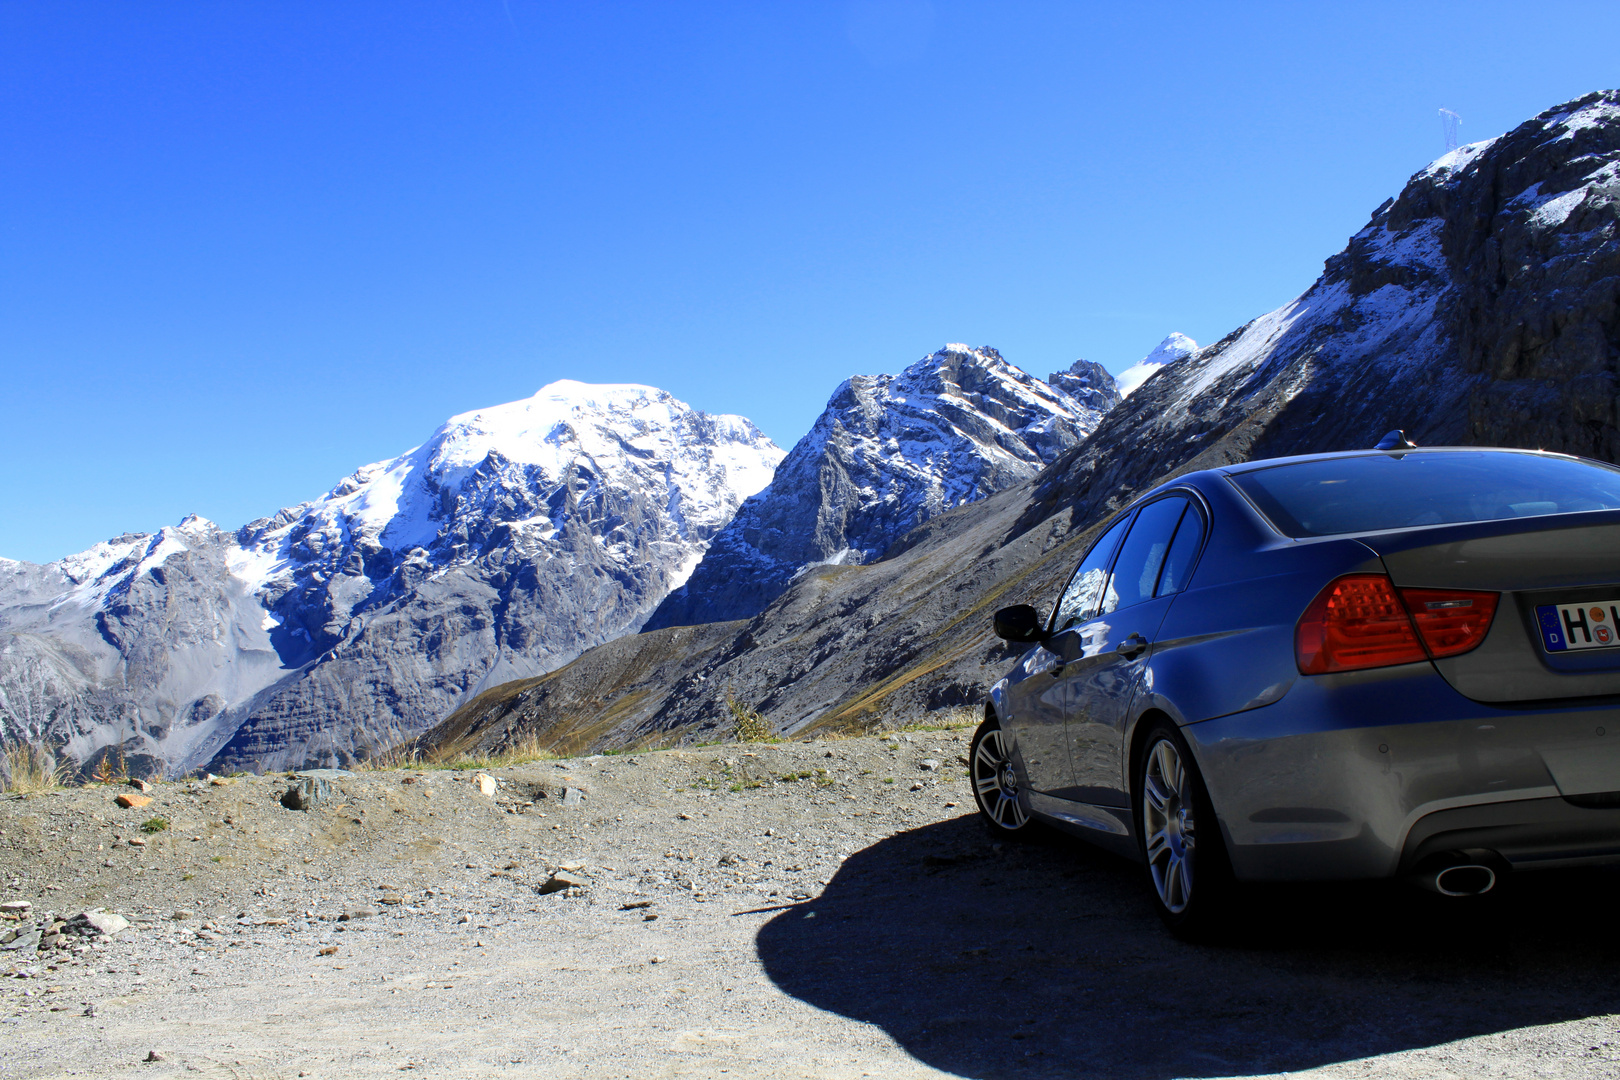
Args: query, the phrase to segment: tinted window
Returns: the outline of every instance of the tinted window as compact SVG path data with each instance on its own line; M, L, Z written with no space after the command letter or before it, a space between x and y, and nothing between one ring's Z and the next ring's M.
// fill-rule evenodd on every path
M1235 475L1231 478L1285 536L1300 537L1620 508L1620 469L1555 455L1481 451L1421 451L1402 454L1381 454L1288 464Z
M1066 629L1088 618L1096 611L1110 561L1129 520L1128 516L1111 528L1094 544L1073 575L1054 612L1052 628L1055 632Z
M1195 507L1189 507L1182 517L1165 560L1155 595L1162 596L1181 591L1185 588L1203 537L1203 524L1202 517Z
M1180 519L1188 504L1184 498L1172 497L1149 504L1139 512L1121 548L1100 609L1100 614L1133 605L1152 598L1170 545Z

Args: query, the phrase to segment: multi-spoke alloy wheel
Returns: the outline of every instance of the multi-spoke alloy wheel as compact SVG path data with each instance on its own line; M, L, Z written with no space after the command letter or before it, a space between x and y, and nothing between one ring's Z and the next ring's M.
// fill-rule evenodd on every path
M1167 738L1159 737L1149 749L1141 788L1143 833L1149 871L1160 902L1172 915L1184 912L1192 898L1195 880L1197 846L1191 772L1184 765L1177 747Z
M1024 828L1029 820L1027 812L1020 803L1018 777L1012 762L1005 734L993 721L987 721L976 733L971 753L971 771L975 797L979 809L989 823L999 831L1012 832Z

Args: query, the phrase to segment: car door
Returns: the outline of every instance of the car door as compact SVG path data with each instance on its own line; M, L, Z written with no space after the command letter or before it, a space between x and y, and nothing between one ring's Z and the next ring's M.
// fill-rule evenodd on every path
M1073 782L1067 732L1069 681L1063 678L1067 656L1078 656L1084 647L1075 628L1094 612L1101 600L1112 557L1130 521L1129 514L1107 530L1088 550L1069 580L1047 624L1051 637L1027 653L1015 679L1005 691L1010 703L1009 716L1002 721L1013 730L1027 782L1034 791L1062 796Z
M1186 496L1174 494L1142 506L1121 546L1096 615L1079 629L1085 638L1084 656L1066 665L1067 733L1075 781L1068 798L1093 804L1122 807L1129 804L1123 765L1123 737L1133 696L1151 652L1151 646L1175 592L1183 586L1187 550L1195 555L1203 534L1203 519L1198 509Z

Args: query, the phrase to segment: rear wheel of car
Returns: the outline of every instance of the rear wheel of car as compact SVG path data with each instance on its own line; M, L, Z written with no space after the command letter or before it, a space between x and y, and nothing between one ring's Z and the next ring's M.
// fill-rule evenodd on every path
M1184 740L1172 723L1159 719L1149 731L1136 766L1135 784L1138 833L1154 903L1165 924L1179 936L1196 941L1216 934L1236 890L1220 832L1208 794Z
M974 735L970 749L970 776L977 806L982 817L993 834L1010 837L1021 836L1029 832L1031 823L1028 812L1020 801L1018 775L1011 758L1009 741L996 720L990 717L982 723Z

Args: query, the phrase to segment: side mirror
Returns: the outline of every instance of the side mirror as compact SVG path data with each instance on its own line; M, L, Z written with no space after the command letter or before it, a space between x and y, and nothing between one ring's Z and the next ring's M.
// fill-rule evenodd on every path
M999 609L994 616L994 631L997 636L1007 641L1019 643L1034 643L1045 639L1046 635L1040 615L1033 606L1025 604Z

